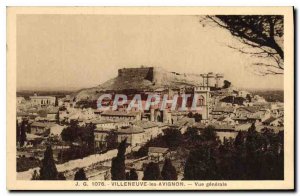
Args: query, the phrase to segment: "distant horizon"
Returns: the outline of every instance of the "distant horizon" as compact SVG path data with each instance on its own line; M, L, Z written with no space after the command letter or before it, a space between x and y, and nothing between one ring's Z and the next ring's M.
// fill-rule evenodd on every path
M26 87L19 89L17 89L17 94L18 92L27 91L31 91L44 92L46 91L51 92L58 91L62 92L63 91L68 92L66 91L74 92L79 91L83 89L86 89L95 87L97 86L93 86L91 87L73 87L69 89L67 89L64 87L57 87L51 88L47 87L31 88L26 88ZM263 91L267 90L278 91L284 91L284 89L276 88L243 88L235 87L239 90L257 91Z
M87 86L77 87L73 86L67 87L66 86L56 87L17 87L17 92L20 91L73 91L71 92L79 91L83 89L93 88L98 86L107 81L114 78L114 77L112 77L101 83L97 84L96 84L93 86ZM237 86L231 81L225 78L227 77L225 76L224 75L224 80L228 80L230 82L231 82L232 86L238 89L239 90L280 90L284 91L283 90L282 88L273 88L267 87L263 88L249 87L239 87ZM150 67L154 67L152 66L148 66L140 65L142 66L129 67L131 68ZM210 72L214 73L218 73L220 72L209 71L205 73L193 73L193 74L202 74L206 74ZM116 75L115 77L117 77L118 71L119 69L128 68L126 67L121 67L123 68L118 68L116 71ZM180 72L180 74L192 74L188 72ZM171 70L166 70L169 71L173 71ZM221 72L220 74L222 74Z

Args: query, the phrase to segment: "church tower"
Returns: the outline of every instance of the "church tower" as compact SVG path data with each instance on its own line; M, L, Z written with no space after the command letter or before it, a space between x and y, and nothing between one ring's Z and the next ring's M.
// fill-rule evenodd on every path
M206 86L199 86L194 88L194 99L197 99L193 101L196 103L197 110L193 112L196 112L203 116L202 117L203 120L207 120L209 117L209 101L210 97L209 92L210 92L210 88Z

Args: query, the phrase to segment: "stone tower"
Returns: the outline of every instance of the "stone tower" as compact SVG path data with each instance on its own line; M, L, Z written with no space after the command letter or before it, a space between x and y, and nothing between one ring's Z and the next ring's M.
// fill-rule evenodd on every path
M209 117L209 100L210 96L209 94L210 88L206 86L201 86L199 87L195 87L194 90L194 99L197 99L193 101L196 103L197 110L193 112L196 112L202 115L202 119L205 120L207 120Z

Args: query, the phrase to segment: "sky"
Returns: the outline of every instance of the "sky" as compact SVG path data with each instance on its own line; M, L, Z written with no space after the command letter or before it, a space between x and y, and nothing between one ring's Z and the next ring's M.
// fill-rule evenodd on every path
M210 72L223 73L226 79L232 82L235 87L257 89L283 89L283 75L269 76L259 76L253 72L250 65L257 60L228 47L228 45L235 45L239 43L227 31L214 26L200 24L200 16L153 16L99 15L18 15L17 20L17 90L72 90L96 86L116 76L118 68L146 66L158 66L170 71L182 73L205 73Z

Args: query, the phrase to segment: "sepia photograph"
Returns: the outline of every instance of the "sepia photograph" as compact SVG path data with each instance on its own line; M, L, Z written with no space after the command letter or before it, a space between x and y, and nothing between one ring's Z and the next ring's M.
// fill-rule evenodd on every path
M293 7L156 7L125 8L115 7L7 7L7 26L9 34L7 39L8 77L7 100L8 108L7 135L8 189L15 190L190 190L257 190L294 189L294 46Z

